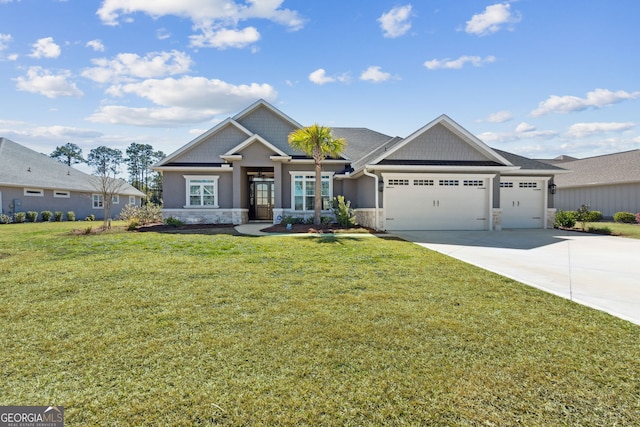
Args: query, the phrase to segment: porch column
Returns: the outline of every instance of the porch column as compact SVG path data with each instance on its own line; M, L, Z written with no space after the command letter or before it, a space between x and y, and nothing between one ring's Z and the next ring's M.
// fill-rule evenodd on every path
M282 208L283 204L282 203L282 188L283 184L282 173L282 162L273 162L274 172L274 194L275 192L274 199L274 208Z
M231 190L233 195L233 208L236 209L242 208L241 199L242 188L243 182L242 178L243 176L242 170L245 169L238 165L234 165L233 169L232 188Z

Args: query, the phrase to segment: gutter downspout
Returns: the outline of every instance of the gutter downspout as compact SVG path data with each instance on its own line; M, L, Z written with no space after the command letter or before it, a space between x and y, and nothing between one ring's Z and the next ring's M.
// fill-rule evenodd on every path
M379 196L378 185L379 179L377 175L372 173L368 172L366 168L364 169L363 170L363 174L370 177L374 178L375 182L374 186L375 196L375 224L374 229L378 231L379 223Z

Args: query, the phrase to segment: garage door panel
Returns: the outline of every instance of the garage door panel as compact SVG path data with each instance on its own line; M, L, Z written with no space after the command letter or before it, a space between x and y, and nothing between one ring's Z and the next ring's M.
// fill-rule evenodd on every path
M398 179L387 179L385 190L385 208L386 228L390 230L486 230L489 226L488 216L489 206L488 178L481 177L469 180L456 176L446 176L426 179L413 177L408 175Z
M544 228L545 194L545 180L528 179L524 178L519 180L514 179L502 178L500 186L500 196L502 212L502 228Z

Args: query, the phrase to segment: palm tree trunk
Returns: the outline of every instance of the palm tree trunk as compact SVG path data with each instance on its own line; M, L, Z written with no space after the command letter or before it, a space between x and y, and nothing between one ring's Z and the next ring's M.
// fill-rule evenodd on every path
M315 194L314 203L315 201L314 210L314 225L321 225L321 218L322 196L322 175L321 171L322 171L321 163L316 162L315 167Z

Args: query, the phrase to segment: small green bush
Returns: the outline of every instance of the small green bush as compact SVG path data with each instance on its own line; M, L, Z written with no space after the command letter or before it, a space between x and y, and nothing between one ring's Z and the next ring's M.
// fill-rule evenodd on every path
M34 211L29 211L27 212L26 213L26 221L29 222L37 222L38 212Z
M11 223L11 217L8 215L4 214L0 214L0 224L7 224Z
M636 215L632 213L628 212L618 212L614 214L614 221L622 223L635 224L637 221Z
M294 224L301 224L305 223L305 219L301 217L287 216L286 216L281 220L281 224L287 226L285 225Z
M169 217L165 219L164 222L166 225L174 227L178 227L184 225L184 222L174 217Z
M95 219L95 215L92 214L92 215L87 216L85 219L85 221L94 221Z
M59 211L56 211L54 214L54 221L59 222L61 222L63 218L63 212Z
M67 220L70 221L74 221L76 220L76 216L74 211L68 211L66 215L67 215Z
M558 228L562 227L567 228L571 228L575 226L576 220L576 213L573 211L566 211L558 210L555 217L555 227Z
M26 214L23 212L16 212L14 215L14 216L15 223L23 223L25 222Z
M349 206L351 205L350 201L345 201L344 196L340 195L333 198L333 211L336 217L336 221L340 226L345 227L349 227L355 225L355 215L354 210Z
M587 221L590 222L598 222L602 221L603 217L603 215L601 211L591 211L588 217Z
M334 222L334 218L333 217L325 216L321 216L321 225L326 226L330 225Z
M42 211L41 213L41 217L43 222L47 222L50 221L53 215L54 214L50 211Z
M143 206L127 205L123 208L119 215L120 219L127 221L136 221L140 224L149 224L162 222L162 209L160 205L148 204Z

